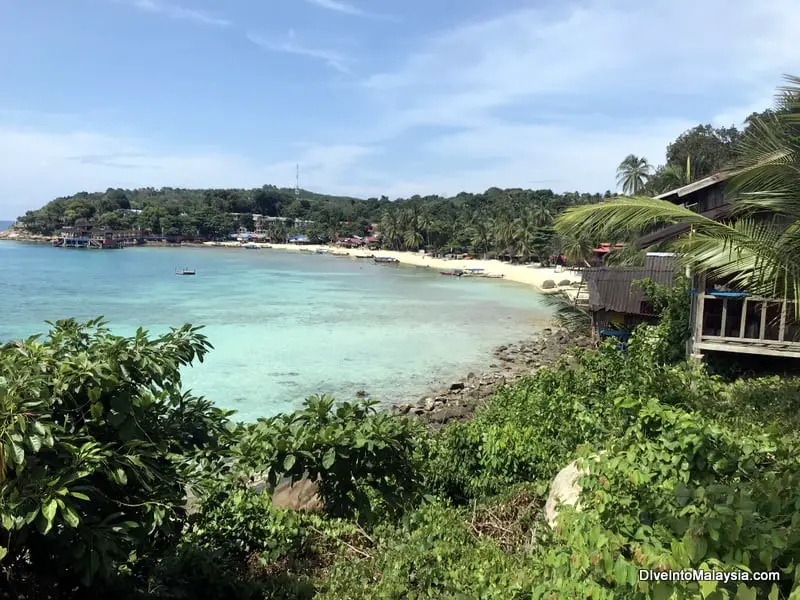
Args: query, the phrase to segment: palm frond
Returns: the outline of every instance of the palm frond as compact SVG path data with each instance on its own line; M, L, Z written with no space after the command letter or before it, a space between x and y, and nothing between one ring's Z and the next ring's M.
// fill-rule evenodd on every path
M560 291L542 296L545 305L555 309L555 311L553 319L557 326L562 327L575 334L583 334L588 335L591 331L591 318L588 312L574 303L565 292Z
M654 225L668 225L678 223L687 223L698 227L714 225L714 221L690 210L667 201L644 197L633 197L629 198L621 198L595 205L587 205L570 208L562 214L556 222L555 229L560 235L577 237L588 236L596 239L613 237L621 235L625 236L639 232Z

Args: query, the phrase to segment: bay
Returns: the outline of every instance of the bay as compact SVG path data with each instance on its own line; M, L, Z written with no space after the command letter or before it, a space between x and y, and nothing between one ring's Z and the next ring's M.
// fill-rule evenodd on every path
M65 250L46 246L0 241L0 340L18 339L47 330L44 321L72 317L82 320L103 316L114 333L130 336L140 325L157 335L185 323L202 325L214 348L204 362L184 371L185 385L223 407L237 410L241 419L248 420L294 409L311 393L329 393L342 400L353 398L359 389L385 403L416 399L428 390L486 366L496 345L524 338L548 323L551 312L531 288L506 282L442 277L432 270L399 266L376 265L372 261L267 250L144 247L107 251ZM196 276L175 276L175 270L184 266L198 270Z

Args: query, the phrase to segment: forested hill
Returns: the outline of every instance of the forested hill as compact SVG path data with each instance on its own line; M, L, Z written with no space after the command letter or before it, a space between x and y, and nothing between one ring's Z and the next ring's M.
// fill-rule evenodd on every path
M549 190L531 190L491 188L482 194L461 193L454 197L420 196L392 201L387 197L363 199L319 194L303 190L297 200L294 189L266 186L254 189L202 189L146 188L133 190L113 189L98 193L83 192L54 200L39 210L29 212L19 220L31 233L49 234L85 218L94 224L115 229L139 228L168 235L221 237L240 227L251 227L253 214L286 218L292 221L312 221L305 229L320 237L330 237L332 233L343 235L364 233L372 223L388 222L388 229L392 228L392 221L410 213L420 223L419 232L448 229L446 237L450 237L451 230L466 230L468 225L480 217L488 224L490 219L514 221L524 213L538 225L548 225L556 214L571 205L598 201L612 194L582 194L576 193L556 194Z

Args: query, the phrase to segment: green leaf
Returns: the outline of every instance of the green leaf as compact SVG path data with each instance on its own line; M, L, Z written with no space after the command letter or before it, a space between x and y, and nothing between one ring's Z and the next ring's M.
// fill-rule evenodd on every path
M0 546L0 561L2 561L5 556L6 556L8 552L7 548Z
M76 528L80 521L80 517L71 506L65 505L61 512L63 516L66 523L71 527Z
M325 454L322 461L322 467L327 470L334 464L336 456L335 448L330 448Z
M285 457L283 465L285 471L289 471L294 465L296 461L296 457L292 454L289 454Z
M740 583L737 589L737 593L734 600L757 600L757 588L750 588L744 584Z
M11 451L11 455L15 464L18 465L23 465L25 458L25 453L23 447L19 445L15 442L11 441L10 443Z
M86 501L90 500L89 496L80 492L72 492L69 494L75 498Z
M56 513L57 507L57 503L55 499L51 499L44 503L41 509L42 514L47 521L51 523Z
M38 453L42 445L42 439L37 435L30 435L28 439L30 445L34 453Z

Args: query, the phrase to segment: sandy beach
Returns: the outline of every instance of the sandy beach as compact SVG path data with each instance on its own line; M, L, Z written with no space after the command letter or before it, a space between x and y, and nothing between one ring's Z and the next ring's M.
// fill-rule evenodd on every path
M482 269L491 274L504 275L496 281L511 281L531 286L540 292L546 293L549 291L542 288L542 284L549 279L558 284L566 279L575 283L580 282L581 274L552 267L538 267L531 265L519 265L493 260L472 259L468 260L454 260L439 258L433 258L417 252L390 251L384 250L348 249L322 245L310 245L298 246L294 244L258 244L264 251L275 250L298 252L302 249L315 252L319 249L324 249L330 252L345 253L353 258L357 255L373 255L377 257L394 257L402 264L445 271L456 269ZM244 248L239 242L228 242L214 243L208 242L205 246Z

